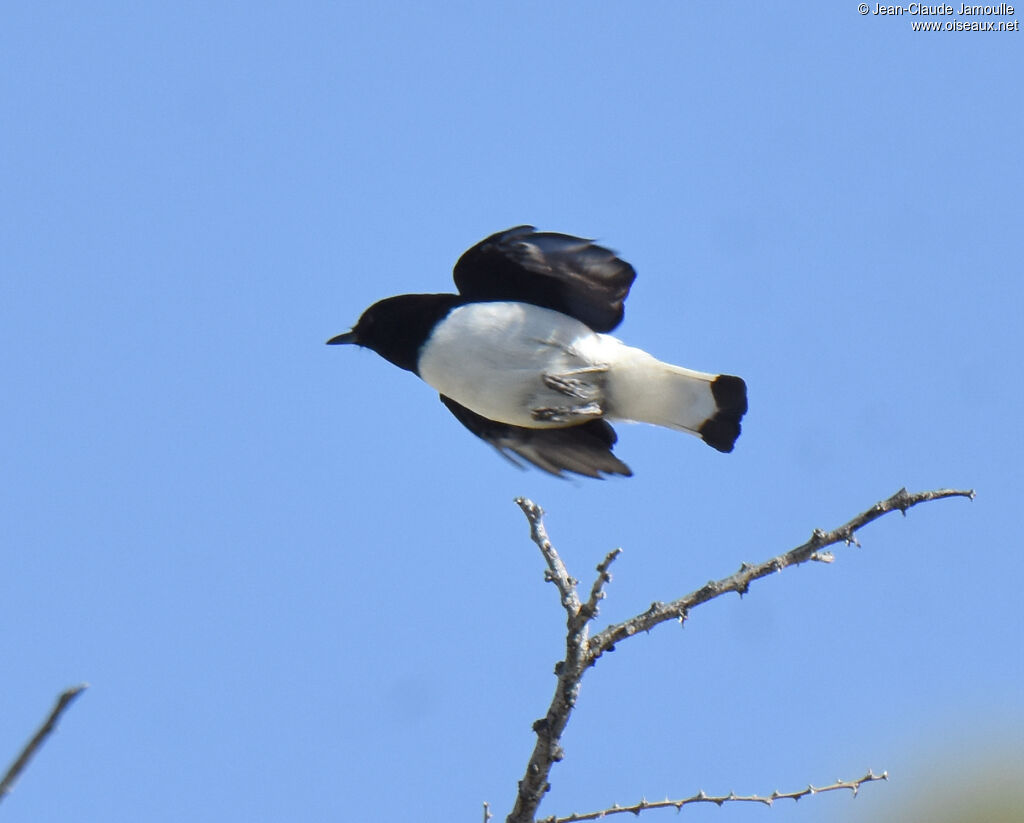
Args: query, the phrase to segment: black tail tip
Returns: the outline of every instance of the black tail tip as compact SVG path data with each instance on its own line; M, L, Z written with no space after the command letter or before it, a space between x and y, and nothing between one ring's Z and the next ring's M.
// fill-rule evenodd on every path
M719 375L711 384L712 391L719 413L726 412L742 417L748 409L746 384L742 378L731 375Z
M715 414L703 423L699 431L701 438L714 449L727 453L732 451L741 431L740 421L748 408L746 385L741 378L730 375L720 375L710 384L717 408Z

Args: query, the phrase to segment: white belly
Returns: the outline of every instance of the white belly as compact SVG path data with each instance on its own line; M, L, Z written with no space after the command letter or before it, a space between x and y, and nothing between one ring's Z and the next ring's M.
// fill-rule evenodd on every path
M598 403L603 402L603 375L577 370L606 365L607 346L622 346L615 338L597 334L581 322L555 311L517 302L470 303L456 308L437 327L421 352L418 367L421 378L438 391L484 417L509 424L534 428L566 424L538 419L534 410L564 406L574 401L545 384L543 376L578 373L586 388L595 391Z

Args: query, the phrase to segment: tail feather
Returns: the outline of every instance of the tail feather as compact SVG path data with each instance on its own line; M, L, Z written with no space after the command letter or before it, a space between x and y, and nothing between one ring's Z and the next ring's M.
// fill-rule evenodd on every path
M741 431L741 420L748 408L745 382L741 378L730 375L718 375L710 385L716 408L714 414L701 425L698 432L704 442L720 452L731 452Z
M649 423L692 433L700 437L711 447L722 452L731 452L741 431L741 420L747 409L746 383L740 378L732 375L718 375L694 371L662 362L639 350L634 349L613 365L609 381L610 399L609 417Z

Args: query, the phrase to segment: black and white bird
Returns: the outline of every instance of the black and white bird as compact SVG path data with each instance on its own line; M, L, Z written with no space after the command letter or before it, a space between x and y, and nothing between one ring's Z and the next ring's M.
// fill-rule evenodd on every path
M720 452L731 452L741 429L740 421L747 409L746 385L740 377L706 373L670 365L607 334L622 321L625 300L636 275L632 266L590 240L520 226L492 235L464 253L453 270L458 294L413 294L390 297L368 307L352 330L329 339L327 344L357 344L414 373L440 393L442 402L464 426L519 466L519 458L557 476L567 471L595 478L607 474L632 475L631 470L611 452L618 438L608 421L638 421L692 433Z

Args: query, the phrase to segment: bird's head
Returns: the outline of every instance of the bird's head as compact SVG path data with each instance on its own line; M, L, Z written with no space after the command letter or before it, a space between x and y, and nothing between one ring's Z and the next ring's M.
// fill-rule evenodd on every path
M435 325L463 300L457 295L449 294L395 295L377 302L365 310L353 328L328 340L327 345L353 344L369 348L399 367L416 372L420 348L429 337Z

